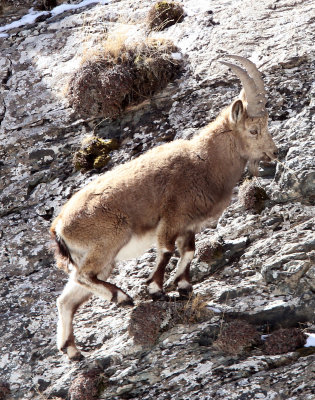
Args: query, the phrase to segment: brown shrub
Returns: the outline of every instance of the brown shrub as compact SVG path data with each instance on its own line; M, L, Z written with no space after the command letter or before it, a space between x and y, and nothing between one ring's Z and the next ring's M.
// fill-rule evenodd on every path
M71 77L67 89L67 95L70 104L81 117L97 117L112 118L116 117L129 105L139 104L157 91L162 89L180 73L180 60L173 60L172 53L179 50L168 40L146 39L146 41L130 44L125 43L126 38L120 35L109 37L100 50L86 53L81 66Z
M10 393L11 393L10 390L9 384L4 382L0 381L0 400L6 400Z
M170 26L178 22L182 21L184 16L184 12L183 8L179 3L173 2L164 1L160 1L153 5L149 12L148 17L148 25L150 30L161 31Z
M241 204L245 210L251 210L260 213L265 207L265 201L269 199L269 198L265 190L261 187L256 185L250 180L245 180L241 186L239 190L239 200Z
M293 351L305 345L307 337L300 328L288 328L286 329L280 329L274 332L267 337L264 345L264 349L267 354L272 355L281 354Z
M90 400L97 399L101 390L104 386L104 378L102 375L100 370L96 368L89 371L80 373L72 382L69 389L68 396L69 400Z
M161 332L164 332L179 324L183 324L188 325L205 321L213 316L213 312L206 307L207 303L199 296L192 297L187 301L178 301L174 297L174 301L164 302L160 301L153 303L142 303L133 309L130 319L129 326L129 333L134 339L135 344L146 345L153 345L157 340Z
M215 347L226 353L236 355L240 354L253 346L258 344L261 340L256 328L245 321L241 320L235 320L228 323L224 323L217 339L214 343Z
M132 310L129 325L129 333L134 339L134 344L147 345L153 345L156 341L159 335L161 322L165 313L165 308L161 302L154 303L142 303Z

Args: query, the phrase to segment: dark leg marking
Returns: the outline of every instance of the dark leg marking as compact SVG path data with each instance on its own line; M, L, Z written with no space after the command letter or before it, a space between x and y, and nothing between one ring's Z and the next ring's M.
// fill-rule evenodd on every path
M195 252L195 233L192 231L188 231L178 239L177 243L180 253L181 257L178 264L176 276L174 282L178 287L178 291L180 295L180 298L187 299L190 297L193 289L190 280L190 264Z
M91 275L90 277L91 281L95 284L102 285L111 292L112 296L111 301L115 303L120 306L133 306L134 304L132 298L121 289L115 285L111 283L103 281L99 279L95 275Z

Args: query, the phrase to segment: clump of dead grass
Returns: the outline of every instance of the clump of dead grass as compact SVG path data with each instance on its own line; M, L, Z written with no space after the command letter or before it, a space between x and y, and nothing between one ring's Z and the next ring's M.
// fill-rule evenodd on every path
M181 68L181 60L174 59L172 54L179 51L170 40L150 38L140 41L130 41L125 34L110 35L97 49L85 53L80 67L71 77L67 89L67 95L70 104L80 116L87 117L116 118L127 106L139 104L159 90L165 88L167 84L178 76Z
M187 302L177 303L177 308L175 313L174 311L174 322L183 324L188 325L203 322L207 320L213 316L213 312L208 308L208 302L203 299L201 295L195 295L197 296L192 295Z
M254 326L242 320L234 320L234 321L223 324L220 332L216 340L213 345L220 350L226 353L234 355L238 355L249 349L254 346L259 344L261 341L260 336Z
M182 21L184 17L184 9L179 3L175 2L163 1L159 1L151 7L149 11L147 20L148 24L150 30L161 31L170 26L174 24Z

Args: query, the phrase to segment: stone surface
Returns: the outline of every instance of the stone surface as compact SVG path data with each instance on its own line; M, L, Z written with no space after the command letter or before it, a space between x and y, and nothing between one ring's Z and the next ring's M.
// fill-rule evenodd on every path
M314 333L315 288L314 195L314 37L314 2L310 0L219 1L215 2L183 0L185 17L183 21L153 35L171 39L185 56L185 70L181 78L138 107L128 110L117 120L79 119L65 99L64 94L69 77L78 67L87 50L98 44L112 31L124 28L130 36L143 35L146 29L146 16L153 2L116 0L107 5L93 4L56 15L52 13L44 20L7 31L8 37L0 37L0 258L1 334L0 363L1 377L13 399L67 398L71 386L94 368L101 369L104 383L100 390L99 399L141 398L146 399L312 399L314 395L314 354L297 351L278 355L267 355L254 348L245 355L229 355L213 347L222 323L229 318L245 319L265 335L279 328L302 327ZM188 138L213 119L239 92L240 84L218 61L226 53L249 56L262 70L269 97L270 130L280 150L278 164L261 165L259 183L269 196L260 214L244 209L235 196L215 228L207 228L197 236L197 254L192 264L194 290L213 311L205 322L178 321L174 324L161 317L156 339L147 346L135 342L128 332L132 310L120 309L94 297L80 309L75 319L75 332L86 359L73 364L57 351L55 343L56 315L55 302L66 281L65 274L55 268L49 245L48 231L51 220L71 194L103 172L142 153L153 146L178 138ZM151 249L136 260L119 263L110 278L130 294L138 306L148 300L144 283L154 265L155 250ZM84 138L93 135L106 139L117 139L122 146L111 152L111 161L99 171L93 170L84 174L75 171L72 164L73 155ZM23 16L29 7L29 1L8 2L7 14L0 15L0 24L4 25ZM177 256L173 256L167 271L167 290L171 290Z

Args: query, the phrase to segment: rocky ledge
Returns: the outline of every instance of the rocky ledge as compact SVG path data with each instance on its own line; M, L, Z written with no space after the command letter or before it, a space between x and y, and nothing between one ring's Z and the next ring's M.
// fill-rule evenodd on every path
M1 12L0 63L0 219L1 372L0 398L29 399L55 398L82 399L246 399L314 399L314 347L287 333L278 334L279 342L267 350L263 339L280 329L300 328L310 340L315 331L314 186L314 60L313 41L315 4L312 0L204 1L183 0L184 19L160 32L147 32L147 16L153 2L116 0L109 2L70 2L73 7L40 11L40 18L26 19L27 24L7 26L27 13L32 1L18 2L23 11L12 11L12 2L7 1ZM55 268L50 247L48 231L51 220L72 193L99 174L159 144L178 138L188 138L214 118L239 92L239 82L217 61L227 53L250 57L262 70L269 99L270 130L280 150L279 163L262 164L254 185L264 190L266 196L258 210L251 207L251 201L234 198L214 229L206 229L198 235L196 256L191 269L196 297L188 302L149 303L144 283L154 263L155 250L151 249L140 258L119 264L110 278L135 298L135 309L120 309L94 297L80 309L75 319L76 336L85 356L83 361L72 363L57 351L55 343L56 317L55 302L67 279L64 273ZM64 95L69 76L78 68L88 49L101 43L108 33L122 28L130 37L149 34L172 40L182 53L185 65L180 77L139 106L127 109L116 119L80 119L70 107ZM95 135L104 140L115 139L121 146L110 152L110 161L101 168L82 173L73 168L73 157L86 137ZM172 257L166 287L172 293L171 277L178 257ZM244 321L235 325L236 336L223 336L233 321ZM240 326L250 324L248 339Z

